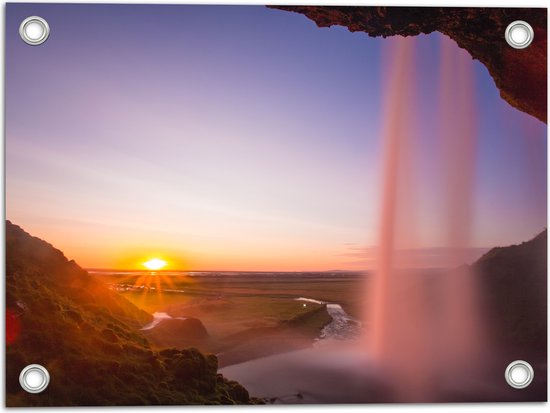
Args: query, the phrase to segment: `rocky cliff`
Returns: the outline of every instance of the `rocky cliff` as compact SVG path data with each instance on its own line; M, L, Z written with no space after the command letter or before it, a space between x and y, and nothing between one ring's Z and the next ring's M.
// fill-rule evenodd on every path
M423 33L427 34L436 31L448 36L462 48L466 49L474 59L478 60L486 66L501 94L502 98L518 109L534 116L542 121L547 122L547 10L542 8L467 8L423 7L362 7L272 6L275 8L303 14L312 20L320 27L338 25L346 27L353 32L364 32L371 36L415 36ZM512 48L505 42L504 35L506 27L515 20L526 20L534 29L534 41L528 48L520 50Z

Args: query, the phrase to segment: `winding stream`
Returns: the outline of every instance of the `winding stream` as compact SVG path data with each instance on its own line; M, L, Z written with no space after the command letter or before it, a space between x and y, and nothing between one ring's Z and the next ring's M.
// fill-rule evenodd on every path
M345 312L341 305L336 303L330 303L310 298L301 297L294 300L299 301L310 302L322 305L326 305L326 310L333 320L323 328L318 339L317 340L335 339L338 340L351 340L359 337L361 330L361 322L356 319Z
M152 314L153 318L152 322L142 327L141 330L150 330L154 328L161 322L164 320L169 319L186 319L186 317L175 317L175 318L164 312L156 312Z
M333 303L327 303L326 307L328 314L332 317L332 321L323 328L320 335L319 340L331 339L342 340L351 340L359 337L361 330L361 322L347 314L341 306L341 305Z

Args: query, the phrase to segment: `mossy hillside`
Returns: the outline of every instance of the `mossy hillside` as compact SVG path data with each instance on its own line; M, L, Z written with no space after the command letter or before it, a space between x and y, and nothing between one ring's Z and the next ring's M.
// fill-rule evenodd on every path
M8 221L6 225L6 279L8 322L8 330L18 331L6 350L7 406L131 405L220 404L251 403L248 393L242 386L217 374L218 362L214 355L205 355L194 349L155 351L140 331L140 327L151 320L151 316L103 285L49 244L28 234ZM19 373L24 366L33 363L43 364L49 371L51 376L50 386L42 393L33 395L22 391L18 381Z

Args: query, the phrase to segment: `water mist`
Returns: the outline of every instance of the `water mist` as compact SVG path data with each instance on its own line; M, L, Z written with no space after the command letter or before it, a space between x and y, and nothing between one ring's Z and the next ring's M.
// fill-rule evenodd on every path
M423 138L418 131L416 107L424 92L417 87L420 64L415 58L418 54L416 38L395 37L388 41L385 86L384 125L383 140L385 145L379 244L377 269L370 284L366 309L366 345L373 360L386 374L398 401L435 401L461 387L475 376L480 364L479 356L483 343L475 280L466 264L457 267L455 263L466 263L464 251L470 244L474 187L476 131L476 115L473 94L473 61L469 55L446 37L442 37L440 48L441 62L438 83L439 97L433 101L433 125L438 134L437 155L430 167L437 169L437 188L428 188L437 194L433 199L421 199L424 183L418 178L427 156L420 157L418 152ZM437 239L446 255L443 259L450 269L438 271L425 269L430 265L425 255L417 254L413 263L405 259L400 251L419 251L427 246L427 240ZM417 217L426 213L425 208L435 211L430 218L429 229Z

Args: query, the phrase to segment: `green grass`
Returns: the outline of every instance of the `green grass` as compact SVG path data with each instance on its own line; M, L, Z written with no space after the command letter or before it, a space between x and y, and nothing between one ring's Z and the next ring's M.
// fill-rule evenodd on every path
M190 317L200 319L209 334L209 338L188 343L202 350L220 354L220 363L225 365L244 361L274 353L287 351L312 345L314 339L320 336L322 328L331 321L324 305L311 302L296 301L296 297L304 297L341 304L350 315L360 318L365 286L363 278L356 276L320 277L303 276L296 274L279 277L267 277L260 275L249 276L232 275L223 277L191 277L185 276L159 277L161 287L165 289L177 289L185 292L132 291L120 293L131 302L150 313L165 312L174 317ZM178 345L173 335L155 329L144 332L158 347ZM132 285L143 281L137 277L101 275L96 277L106 283Z
M6 347L6 392L7 406L86 406L119 405L244 404L256 402L242 386L217 374L218 360L214 355L206 355L195 349L154 349L139 328L151 320L151 316L128 301L123 296L108 289L94 277L90 276L73 262L68 261L62 253L43 241L33 237L8 222L6 226L6 271L7 303L10 337ZM19 374L23 367L35 362L46 367L52 379L47 389L38 395L26 393L19 385Z
M322 301L339 303L352 316L360 318L365 294L364 280L356 276L332 278L324 277L315 278L303 277L266 278L260 275L243 277L230 276L226 278L173 276L168 279L163 277L162 288L183 290L183 293L158 292L154 290L146 292L141 291L120 293L138 307L150 313L165 312L175 317L191 317L200 319L213 339L219 341L226 337L248 329L274 327L282 323L321 307L318 303L297 301L296 298L303 297L313 298ZM125 283L131 285L137 282L137 277L96 276L105 283ZM319 325L318 335L323 325Z

